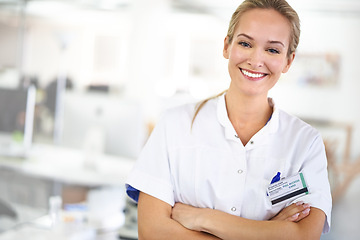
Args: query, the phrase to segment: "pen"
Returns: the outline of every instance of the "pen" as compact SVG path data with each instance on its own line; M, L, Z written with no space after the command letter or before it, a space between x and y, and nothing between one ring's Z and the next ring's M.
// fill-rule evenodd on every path
M270 184L272 184L279 181L280 180L280 176L281 174L282 173L278 172L277 173L272 179ZM270 196L268 194L267 192L267 196Z
M271 184L272 184L280 180L280 176L281 174L282 173L278 172L277 173L273 178L271 182Z

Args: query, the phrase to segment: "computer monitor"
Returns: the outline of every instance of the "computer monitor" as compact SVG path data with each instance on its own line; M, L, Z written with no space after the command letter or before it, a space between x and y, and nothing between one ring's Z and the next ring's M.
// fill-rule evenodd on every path
M104 139L104 153L114 155L132 158L137 158L139 153L142 148L147 136L143 111L141 105L135 101L130 100L109 94L103 93L85 92L87 93L66 92L64 98L64 104L61 145L74 148L83 149L87 141L91 141L89 134L91 131L100 129L103 133ZM96 137L96 135L91 136Z
M31 86L27 89L20 89L0 88L0 155L7 156L22 157L26 157L32 144L34 115L36 99L36 91L35 87Z

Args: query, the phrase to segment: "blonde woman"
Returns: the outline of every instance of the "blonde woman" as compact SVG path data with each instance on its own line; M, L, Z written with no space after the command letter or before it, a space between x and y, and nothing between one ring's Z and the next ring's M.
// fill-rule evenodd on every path
M293 116L277 108L272 100L268 98L268 92L277 82L281 74L287 72L295 57L295 51L299 42L300 26L298 16L285 0L245 0L233 14L224 43L223 55L228 61L228 69L231 80L228 90L218 96L204 101L198 106L190 104L169 110L158 123L142 152L127 182L129 196L138 201L138 217L139 239L278 239L319 239L322 232L326 233L330 230L331 207L331 196L327 173L327 162L323 143L320 135L315 129Z

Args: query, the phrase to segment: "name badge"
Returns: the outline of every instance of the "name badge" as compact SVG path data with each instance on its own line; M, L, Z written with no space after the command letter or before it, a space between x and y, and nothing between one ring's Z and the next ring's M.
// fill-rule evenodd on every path
M267 193L270 198L272 205L283 202L284 201L293 198L308 194L308 190L304 177L302 173L299 173L295 175L287 178L281 179L282 180L276 182L269 185L267 189Z

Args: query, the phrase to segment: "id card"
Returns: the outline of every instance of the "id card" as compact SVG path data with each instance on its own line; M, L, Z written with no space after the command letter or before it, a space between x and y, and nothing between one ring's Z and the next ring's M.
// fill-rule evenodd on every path
M270 198L272 205L283 202L284 201L294 197L297 197L308 194L308 189L303 175L300 171L300 173L290 177L282 179L279 181L269 185L267 189L267 193Z

